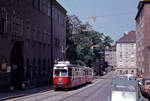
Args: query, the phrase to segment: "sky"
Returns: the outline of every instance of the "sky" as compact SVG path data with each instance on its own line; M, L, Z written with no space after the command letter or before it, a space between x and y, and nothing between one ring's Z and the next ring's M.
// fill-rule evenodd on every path
M128 32L132 30L136 30L135 17L137 13L137 7L139 3L140 0L56 0L67 10L67 14L70 15L75 15L79 17L79 18L83 23L88 22L91 24L93 29L99 32L101 32L105 34L105 35L109 35L112 39L116 41L117 40L123 36L125 32ZM95 16L97 17L96 21L94 21L89 17L92 17Z

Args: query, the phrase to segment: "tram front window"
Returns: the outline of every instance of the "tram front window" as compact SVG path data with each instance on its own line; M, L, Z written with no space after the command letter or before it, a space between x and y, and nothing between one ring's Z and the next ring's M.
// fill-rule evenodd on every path
M67 70L63 69L57 69L54 71L54 75L57 76L67 76Z

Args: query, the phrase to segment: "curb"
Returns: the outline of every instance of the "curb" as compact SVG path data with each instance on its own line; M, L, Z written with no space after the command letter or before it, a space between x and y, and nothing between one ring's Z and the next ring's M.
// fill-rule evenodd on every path
M7 100L19 97L27 96L29 94L21 94L19 95L12 96L1 98L0 101L2 101Z
M25 93L24 94L20 94L12 96L4 97L5 98L0 98L0 101L8 100L11 99L15 98L22 97L35 94L37 93L29 94ZM53 86L52 88L46 89L39 92L38 93L41 93L53 90Z

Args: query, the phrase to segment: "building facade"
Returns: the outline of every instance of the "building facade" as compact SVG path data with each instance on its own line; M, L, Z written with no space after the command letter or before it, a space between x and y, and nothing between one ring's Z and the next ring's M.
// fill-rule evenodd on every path
M20 89L23 84L28 87L34 87L42 85L46 83L52 83L52 72L53 67L49 67L51 66L51 51L52 45L53 47L53 60L63 58L63 54L61 49L66 46L65 39L66 39L65 34L66 34L65 29L65 21L66 11L57 1L53 0L52 4L54 5L51 8L51 0L1 0L0 3L0 76L1 80L5 80L5 82L0 82L0 89L3 88L7 88L11 86L16 89ZM51 27L51 22L52 20L53 21L53 25ZM51 21L51 13L53 15ZM51 39L53 39L53 45L52 44L51 45L52 41ZM50 32L52 32L52 27L53 29L53 33ZM51 37L52 35L53 34L53 37Z
M115 45L111 47L106 47L105 50L105 60L108 64L110 67L114 67L115 68L117 63L116 60L116 45Z
M136 38L137 42L136 40L137 47L136 54L137 52L136 58L137 56L137 63L138 71L140 75L142 74L144 76L149 76L150 74L150 37L149 32L150 34L150 27L149 29L150 23L150 0L143 0L142 2L141 0L138 6L138 12L136 18L135 17L136 23L136 36L137 36Z
M95 58L93 63L94 73L96 75L102 75L103 73L104 70L105 72L105 52L106 51L102 50L99 55Z
M117 41L116 51L117 61L117 65L116 72L120 74L136 74L137 70L136 63L136 32L134 31L130 31L132 32L125 33L124 36Z

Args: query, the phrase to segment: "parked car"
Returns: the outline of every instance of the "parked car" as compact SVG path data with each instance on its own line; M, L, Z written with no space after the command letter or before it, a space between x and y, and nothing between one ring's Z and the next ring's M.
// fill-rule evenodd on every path
M110 91L110 95L108 97L108 101L142 101L143 99L140 95L140 91L138 85L136 81L124 80L113 80L112 83Z
M114 80L115 79L120 80L130 80L135 81L136 80L136 76L135 76L132 74L122 74L115 76Z
M150 78L143 78L141 88L141 92L144 97L146 97L150 96L150 92L149 94L150 90L149 92L150 88Z
M118 75L114 77L114 80L128 80L128 78L126 76L122 75Z
M128 78L128 80L132 80L135 81L136 80L136 76L132 74L122 74Z

